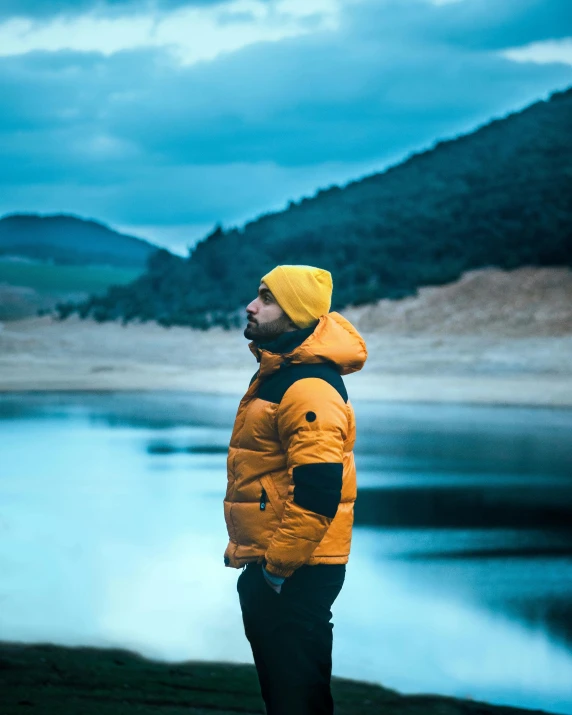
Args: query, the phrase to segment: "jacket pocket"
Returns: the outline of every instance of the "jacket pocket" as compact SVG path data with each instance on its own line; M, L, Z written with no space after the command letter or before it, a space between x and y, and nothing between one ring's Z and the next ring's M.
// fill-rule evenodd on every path
M285 505L279 494L277 489L271 476L265 474L260 480L263 491L267 499L279 520L281 520L283 515Z

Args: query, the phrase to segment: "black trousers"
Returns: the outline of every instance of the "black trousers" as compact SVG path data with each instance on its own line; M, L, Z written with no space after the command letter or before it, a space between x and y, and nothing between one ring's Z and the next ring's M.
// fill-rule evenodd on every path
M345 576L345 565L326 565L302 566L284 583L280 595L273 591L265 581L260 564L250 563L239 576L237 585L246 635L251 645L262 694L268 715L333 715L333 702L330 689L332 662L332 637L331 607L342 587Z

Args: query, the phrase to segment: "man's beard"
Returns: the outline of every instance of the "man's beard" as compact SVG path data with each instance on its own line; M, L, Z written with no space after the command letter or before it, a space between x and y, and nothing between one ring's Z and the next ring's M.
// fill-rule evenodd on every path
M270 342L277 338L285 332L292 328L291 320L285 315L273 321L261 324L257 323L249 322L244 331L244 337L257 343L263 343Z

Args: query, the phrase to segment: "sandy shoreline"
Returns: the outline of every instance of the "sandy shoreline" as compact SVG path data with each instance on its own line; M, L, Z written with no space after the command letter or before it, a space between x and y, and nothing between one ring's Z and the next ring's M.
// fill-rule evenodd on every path
M245 390L257 366L240 331L213 330L206 332L177 328L166 329L154 324L134 325L102 324L74 319L60 322L44 317L3 324L0 333L0 392L39 391L130 391L175 390L240 396ZM405 402L455 402L480 404L572 407L572 335L510 338L497 335L404 335L378 332L364 334L369 350L368 363L363 371L345 378L352 400L381 400Z
M94 368L91 363L82 364L61 362L44 364L39 371L36 366L13 366L12 375L2 369L0 380L0 393L29 392L44 392L167 391L184 391L209 394L241 396L246 390L252 371L224 369L203 369L193 372L166 369L162 366L140 364L122 365L111 368L104 366ZM492 405L572 407L572 380L558 376L533 377L525 376L506 377L410 375L386 375L362 373L345 379L352 400L367 400L399 402L487 404Z

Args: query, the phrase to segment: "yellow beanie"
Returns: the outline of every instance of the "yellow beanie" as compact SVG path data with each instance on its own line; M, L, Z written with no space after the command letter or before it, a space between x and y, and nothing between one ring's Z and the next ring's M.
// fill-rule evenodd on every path
M266 284L276 299L279 305L298 328L309 327L317 322L320 317L328 313L330 309L333 284L331 274L326 270L310 266L298 265L282 265L275 268L263 277L261 281Z

